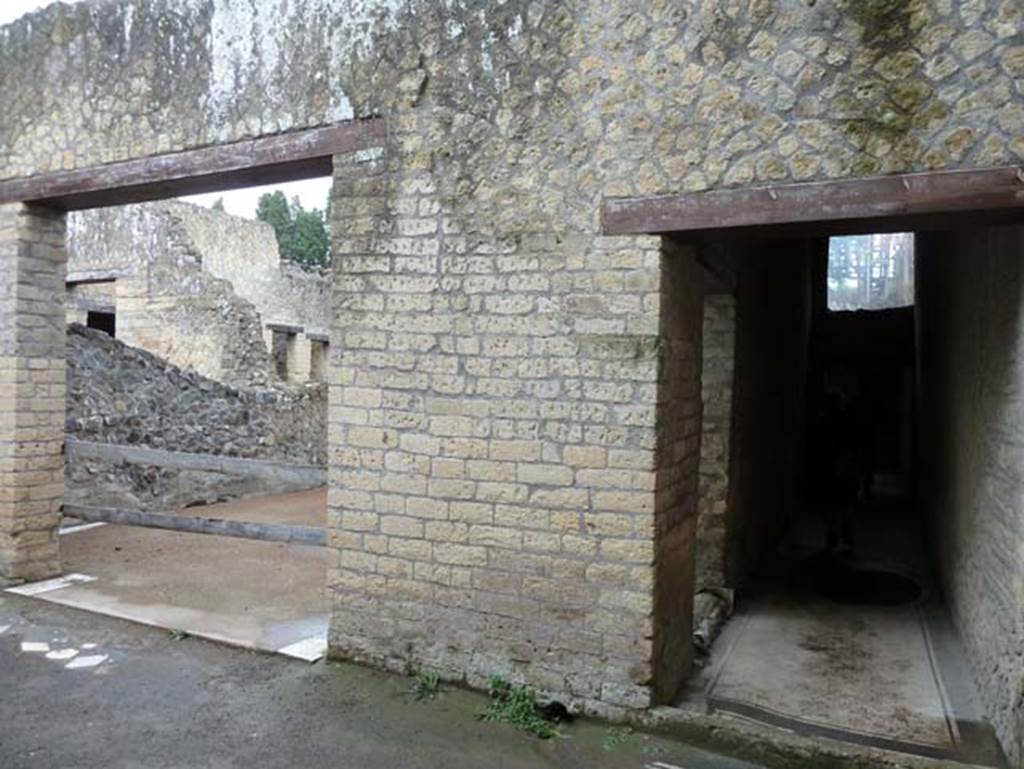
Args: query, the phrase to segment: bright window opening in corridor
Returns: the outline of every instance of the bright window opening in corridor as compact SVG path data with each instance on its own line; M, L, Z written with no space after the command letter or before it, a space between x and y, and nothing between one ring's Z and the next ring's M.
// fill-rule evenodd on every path
M914 305L914 235L910 233L886 233L880 234L834 237L829 242L828 289L828 309L834 311L887 309Z

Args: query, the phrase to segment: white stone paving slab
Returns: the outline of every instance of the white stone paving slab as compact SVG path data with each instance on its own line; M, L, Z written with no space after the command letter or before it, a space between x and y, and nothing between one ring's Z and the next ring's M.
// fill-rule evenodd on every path
M91 582L96 578L83 574L73 573L59 577L9 588L5 592L26 596L34 596L75 585Z
M315 635L297 642L288 645L278 649L278 653L287 656L311 662L315 662L324 656L327 650L327 638L326 633Z
M95 522L77 525L59 529L58 534L63 535L82 532L91 529L107 525L106 522Z
M95 667L99 665L108 659L108 655L102 654L100 655L90 655L80 656L72 660L65 665L65 669L73 670L76 669L83 669Z
M45 655L47 659L54 660L69 660L78 655L79 651L73 648L65 648L67 649L52 650Z

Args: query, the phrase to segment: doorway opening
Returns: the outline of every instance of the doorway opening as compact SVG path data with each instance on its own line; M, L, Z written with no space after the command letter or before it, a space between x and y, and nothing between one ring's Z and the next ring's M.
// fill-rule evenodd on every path
M288 306L327 310L329 271L316 255L329 256L329 224L322 211L335 172L359 175L384 144L385 124L380 120L353 120L327 126L165 154L0 182L0 203L27 203L22 216L67 236L64 248L52 246L54 273L66 274L70 303L37 308L55 331L71 320L66 335L49 332L36 346L60 368L68 365L66 400L50 399L51 423L65 425L67 435L55 434L37 450L39 464L69 470L66 483L45 481L49 497L35 526L47 537L53 557L24 564L18 551L0 566L15 579L45 581L11 588L37 597L188 633L313 659L324 654L329 606L325 590L326 536L326 387L308 387L311 350L300 350L292 383L276 378L265 331ZM315 205L299 210L283 191L273 192L261 207L262 222L239 226L224 210L228 191L319 178L326 180ZM89 326L88 311L116 315L116 338ZM301 322L303 336L328 337L327 316L320 324ZM52 274L28 273L37 293L52 291ZM204 209L170 198L213 193ZM281 498L281 484L309 490ZM82 257L69 271L64 263L69 253ZM114 256L125 257L126 266L105 265ZM92 325L109 325L109 320L94 316ZM295 257L282 265L285 249ZM140 243L139 232L154 236Z
M1005 317L1014 310L953 281L948 272L965 269L981 244L997 242L984 255L1006 271L1024 254L1010 228L962 229L956 232L878 233L850 237L839 231L800 237L707 238L694 249L705 270L701 481L698 524L695 641L707 654L684 695L682 703L815 735L920 755L998 766L1002 755L984 711L970 656L983 642L959 629L962 608L952 599L972 576L945 555L973 536L948 500L947 478L935 468L959 461L949 442L965 424L954 418L964 396L950 342L969 332L938 321L953 302L964 319L973 312ZM712 644L709 621L731 610L736 611Z
M116 337L116 313L112 312L94 311L88 311L86 321L86 327L105 333L112 338Z
M1024 532L1019 514L1020 444L1024 413L1019 406L1024 250L1020 167L1006 166L707 191L703 193L605 199L601 211L605 235L660 235L670 241L663 250L663 267L682 250L706 267L705 292L731 294L735 307L735 326L719 336L734 348L729 423L714 472L701 473L696 559L695 646L705 648L734 602L739 612L711 649L711 658L689 687L699 702L803 731L961 760L1000 765L999 745L1015 757L1020 743L1020 596L1006 586L1021 584ZM850 356L823 343L841 322L826 323L829 238L846 234L914 232L913 383L912 440L910 500L900 515L855 515L856 520L879 518L881 536L858 536L856 524L846 554L830 552L826 516L813 514L815 484L806 474L828 462L809 452L815 393L827 392L822 364ZM821 573L805 567L868 555L870 546L901 557L883 565L911 581L850 579L860 592L835 603L823 595ZM798 616L811 605L832 607L832 616L820 616L816 633L791 633L802 624L780 614L768 621L759 646L746 610L769 603L773 593ZM817 523L817 560L800 550L811 525ZM882 333L884 349L895 355L906 332ZM730 661L745 659L748 665L732 665L733 698L728 702L717 682L729 680ZM885 591L896 606L866 605L863 595ZM824 683L801 700L795 681ZM913 542L920 556L918 574L906 574ZM754 637L753 653L732 655L744 638ZM894 462L895 427L889 420L889 469ZM865 620L864 612L888 612L882 625ZM895 666L892 649L916 649ZM892 707L902 699L914 705L897 716ZM705 301L704 354L708 354L708 305ZM701 462L710 428L703 420ZM849 353L865 346L857 336Z
M296 350L309 335L327 339L330 283L327 208L332 178L319 176L296 185L224 190L212 195L73 211L68 216L67 450L62 548L64 569L91 578L41 593L46 599L192 634L312 660L325 652L329 607L322 582L326 561L326 386L311 383L311 360L302 365ZM319 242L319 251L306 247L300 254L289 239L304 227L304 245Z

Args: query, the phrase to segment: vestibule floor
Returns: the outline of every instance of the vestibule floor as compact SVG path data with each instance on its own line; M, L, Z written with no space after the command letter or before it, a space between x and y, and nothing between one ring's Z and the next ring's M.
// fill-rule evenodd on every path
M854 525L854 548L845 555L824 554L824 522L810 515L740 603L737 612L712 649L710 664L699 678L704 688L699 698L709 711L725 713L801 733L929 757L1001 767L1003 758L990 726L984 720L965 660L930 575L917 520L905 504L892 498L879 500L857 512ZM920 597L907 601L907 586L920 589Z
M12 589L47 601L248 648L277 652L312 661L324 655L330 602L326 592L326 551L323 547L120 525L85 525L60 537L65 575L84 575L88 581L67 578ZM324 526L324 490L192 508L181 513L216 518L301 525Z

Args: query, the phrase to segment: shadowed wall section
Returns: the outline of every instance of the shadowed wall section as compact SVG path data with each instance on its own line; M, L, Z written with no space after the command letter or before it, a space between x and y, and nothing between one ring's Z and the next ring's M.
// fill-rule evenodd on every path
M1021 733L1024 714L1024 664L1019 653L1024 644L1024 518L1022 514L1024 451L1024 407L1021 389L1024 378L1024 320L1020 314L1024 297L1024 228L1004 227L918 235L915 270L919 329L919 389L921 401L921 497L941 583L988 712L1007 753L1018 764L1024 757Z

